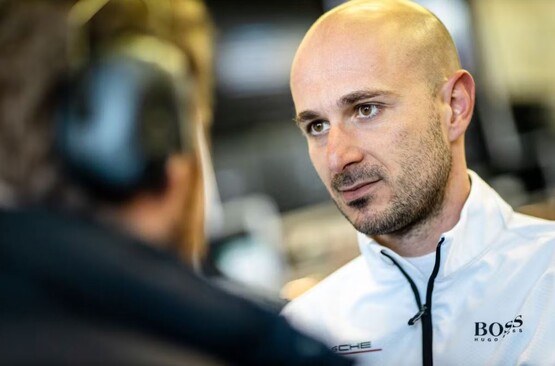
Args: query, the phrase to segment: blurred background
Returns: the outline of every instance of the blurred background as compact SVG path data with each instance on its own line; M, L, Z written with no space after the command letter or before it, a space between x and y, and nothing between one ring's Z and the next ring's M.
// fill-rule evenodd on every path
M217 189L221 203L216 205L210 229L210 252L205 264L206 274L232 278L258 292L293 298L348 261L358 255L355 231L336 209L310 163L304 138L293 122L294 110L288 86L289 68L296 48L312 23L324 12L343 1L308 0L224 1L207 0L217 28L216 57L216 107L212 140L212 148ZM468 165L492 185L516 210L555 220L555 0L423 0L418 2L432 10L446 25L455 39L464 67L473 73L477 81L477 102L475 116L466 137Z

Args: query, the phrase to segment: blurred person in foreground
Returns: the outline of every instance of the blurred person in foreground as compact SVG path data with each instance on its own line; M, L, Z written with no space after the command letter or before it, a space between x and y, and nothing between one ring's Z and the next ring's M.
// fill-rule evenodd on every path
M323 15L309 30L296 53L291 72L291 88L297 115L296 120L307 139L309 154L316 170L338 208L357 230L361 255L288 305L283 313L295 324L319 337L338 353L350 354L362 364L405 365L476 365L555 364L555 313L555 223L515 213L475 172L467 170L464 147L464 135L473 114L475 86L472 76L460 67L456 49L445 27L434 15L415 3L402 0L353 0Z
M209 108L210 25L203 3L195 0L81 0L10 0L0 2L0 359L2 364L114 364L195 365L227 363L245 365L339 365L352 363L332 353L329 349L292 329L284 319L215 288L196 276L192 269L193 259L201 249L203 226L201 155Z

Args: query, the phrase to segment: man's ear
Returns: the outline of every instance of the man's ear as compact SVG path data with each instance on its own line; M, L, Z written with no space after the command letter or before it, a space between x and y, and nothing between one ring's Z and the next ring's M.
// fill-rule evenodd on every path
M166 176L167 182L165 191L160 199L164 201L164 205L166 213L169 219L173 221L175 227L183 227L183 225L189 225L190 218L192 214L191 209L191 202L196 188L197 170L196 163L192 154L176 154L169 157L166 163ZM182 239L177 236L175 239Z
M191 180L194 168L194 161L192 156L186 155L176 154L169 157L166 163L166 170L168 190L181 189L183 185L188 186L189 179Z
M166 169L168 182L165 199L173 209L173 216L179 220L177 227L179 231L175 239L176 249L182 259L192 265L197 258L202 257L204 246L204 192L202 170L198 152L195 151L187 155L175 156L169 158Z
M166 185L162 191L140 191L130 199L116 208L116 212L122 224L135 235L154 245L168 246L175 245L175 241L180 239L181 235L177 231L181 231L183 225L189 222L184 216L191 213L188 209L192 200L194 182L195 178L195 165L192 157L185 155L175 155L168 158L166 165Z
M470 122L473 112L475 101L475 83L470 73L465 70L458 70L453 74L443 86L441 90L441 97L444 104L448 106L449 113L446 121L449 141L453 142L463 136Z

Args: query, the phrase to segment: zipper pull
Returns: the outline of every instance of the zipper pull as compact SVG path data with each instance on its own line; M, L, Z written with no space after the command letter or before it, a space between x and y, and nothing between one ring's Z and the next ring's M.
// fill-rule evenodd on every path
M417 314L410 319L409 318L408 325L412 326L413 325L423 317L427 310L427 308L425 304L424 305L423 304Z

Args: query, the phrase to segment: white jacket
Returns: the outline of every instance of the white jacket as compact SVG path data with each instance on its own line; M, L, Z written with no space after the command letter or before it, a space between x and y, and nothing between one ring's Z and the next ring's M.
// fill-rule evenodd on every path
M492 365L555 365L555 223L515 213L490 187L473 172L469 172L472 182L471 192L465 204L459 221L453 229L443 234L437 249L434 271L429 279L402 257L360 234L359 242L362 255L340 269L286 307L283 313L293 324L325 342L334 350L357 360L357 365L432 365ZM415 291L427 309L421 314L422 306L417 305ZM409 319L413 319L414 325L409 325Z

